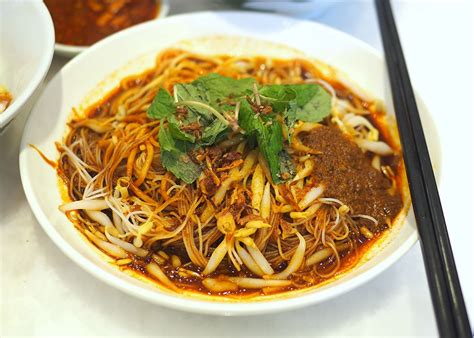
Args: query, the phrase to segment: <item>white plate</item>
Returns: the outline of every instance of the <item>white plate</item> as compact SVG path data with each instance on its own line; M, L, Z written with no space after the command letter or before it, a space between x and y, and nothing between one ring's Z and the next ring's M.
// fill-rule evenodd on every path
M107 262L81 237L68 220L58 209L61 199L58 191L56 174L27 144L35 144L49 157L56 159L58 154L53 144L64 135L66 121L73 107L83 107L95 101L118 84L118 80L125 75L135 73L153 65L154 57L158 51L174 45L179 41L218 34L222 35L245 37L232 44L199 43L202 52L222 52L250 54L283 53L290 55L298 52L275 43L295 48L310 56L324 61L349 74L352 79L375 96L384 100L387 104L389 114L394 114L382 57L369 46L345 34L317 23L292 19L274 15L239 12L227 12L215 13L206 12L176 16L134 27L112 36L98 43L68 63L48 85L30 116L23 136L20 157L21 178L27 198L35 215L46 232L65 254L86 270L101 280L128 293L148 301L182 310L222 315L238 315L277 312L320 302L344 293L371 279L399 259L418 239L412 213L405 222L389 233L386 240L371 251L372 258L330 284L305 292L272 300L253 302L208 301L175 295L153 285L126 275ZM424 105L419 101L429 145L435 144L436 136ZM439 163L438 146L431 149L434 165ZM266 40L274 43L256 43L255 39Z
M71 58L82 52L91 46L80 46L68 45L59 43L55 43L55 52L59 55L66 57ZM162 19L168 14L170 6L169 5L169 0L156 0L160 3L160 7L156 17L154 20Z
M0 1L0 84L6 87L13 96L13 100L9 107L0 115L0 131L31 102L31 98L48 71L53 56L54 46L54 29L50 15L42 1Z

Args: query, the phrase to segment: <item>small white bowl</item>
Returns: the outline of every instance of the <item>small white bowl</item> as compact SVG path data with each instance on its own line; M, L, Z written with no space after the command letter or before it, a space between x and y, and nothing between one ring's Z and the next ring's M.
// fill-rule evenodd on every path
M74 106L80 111L118 86L120 79L132 74L138 74L154 65L157 53L168 47L192 47L195 52L210 54L253 55L267 55L277 57L292 57L305 55L328 63L350 76L353 81L387 104L387 113L393 118L394 112L382 55L366 44L350 36L318 23L293 19L281 16L246 12L205 12L170 17L136 26L106 38L72 60L51 80L31 113L24 131L20 153L20 172L25 194L34 213L44 230L60 249L77 264L99 279L125 292L150 302L186 311L219 315L246 315L268 313L288 310L324 301L342 294L370 280L398 260L417 240L417 232L412 211L403 222L394 222L393 227L382 242L378 242L364 256L359 265L330 283L300 292L284 294L270 299L231 301L225 298L216 299L172 293L156 285L133 277L121 271L114 265L107 262L91 244L85 241L66 216L57 209L62 202L56 173L28 144L34 144L49 158L57 160L58 154L54 142L62 140L71 111ZM426 137L430 148L430 153L435 169L439 169L440 155L433 123L421 99L417 97ZM182 43L186 39L190 44Z
M59 43L55 43L55 52L59 55L66 57L71 58L89 48L91 46L80 46L68 45ZM163 18L168 14L169 10L169 0L156 0L160 5L159 10L155 19L151 20L151 21Z
M46 7L42 1L0 1L0 39L1 43L0 56L0 84L6 87L13 97L11 104L0 116L0 132L17 115L21 112L32 96L47 73L53 56L54 46L54 29L52 20Z

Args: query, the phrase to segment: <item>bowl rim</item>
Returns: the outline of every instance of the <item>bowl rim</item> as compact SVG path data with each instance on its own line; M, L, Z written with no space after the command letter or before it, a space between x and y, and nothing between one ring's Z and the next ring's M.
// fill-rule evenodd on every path
M28 131L31 127L31 119L29 118L25 127L20 148L20 174L26 197L34 214L42 227L55 244L72 260L82 268L103 282L112 286L128 294L151 303L174 309L203 314L220 315L234 315L241 316L259 314L267 314L291 310L326 301L335 297L346 293L369 281L400 259L418 241L418 235L416 229L409 236L397 249L376 265L351 278L347 283L341 283L335 288L324 289L324 293L309 292L285 298L248 302L244 301L240 302L211 301L174 295L155 290L147 289L135 284L129 283L100 267L75 250L53 227L36 199L30 180L26 152ZM318 22L293 18L277 14L260 13L241 11L219 11L218 14L226 15L249 16L256 20L260 17L282 19L293 22L308 22L332 33L351 40L355 44L377 58L382 59L382 54L366 43L346 33ZM132 31L143 29L144 25L154 25L153 20L113 34L98 42L86 51L70 61L63 68L64 72L83 58L87 58L90 51L101 48L103 44L121 37L121 33L128 34ZM216 15L216 12L204 11L198 12L181 14L167 18L167 20L180 20L189 16ZM419 104L424 107L424 103L420 99Z
M33 94L45 77L50 67L53 58L55 35L53 22L49 12L42 1L32 1L28 4L34 7L39 14L40 19L46 30L46 40L50 40L46 44L46 51L42 53L39 65L23 91L18 96L13 98L11 105L2 113L0 115L0 132L7 126L20 111L27 101Z
M170 8L170 0L155 0L160 2L160 8L155 18L127 28L121 30L103 38L93 44L89 46L80 46L70 45L59 43L55 43L55 51L59 54L66 56L73 56L77 55L110 36L118 33L124 30L152 21L166 17L169 12Z

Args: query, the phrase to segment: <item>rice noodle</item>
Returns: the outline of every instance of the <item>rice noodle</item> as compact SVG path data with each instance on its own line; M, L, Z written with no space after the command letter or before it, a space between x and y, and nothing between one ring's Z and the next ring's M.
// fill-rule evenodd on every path
M91 231L86 230L84 232L88 239L92 241L98 247L103 250L108 254L114 257L119 258L127 258L128 254L122 248L118 246L100 239L90 232Z
M209 290L215 292L234 291L238 290L238 285L232 282L233 281L222 280L211 278L205 278L202 282L205 287Z
M319 203L317 203L312 205L303 212L290 212L290 217L294 219L306 219L312 217L317 211L320 208L321 204Z
M300 171L297 173L293 179L294 182L305 178L310 175L314 168L314 161L308 159L304 161L304 168Z
M379 136L379 132L378 131L365 117L358 115L350 114L346 114L343 119L343 122L349 125L354 128L360 126L365 126L369 131L368 139L371 141L377 141Z
M372 152L378 155L385 156L387 156L393 154L393 150L385 142L379 141L372 141L364 139L355 139L355 141L358 145L360 147L364 150Z
M108 217L107 215L100 211L92 210L85 210L86 214L93 220L105 227L112 226L113 226L112 222L111 221Z
M143 257L147 256L148 252L149 251L139 248L136 247L132 244L124 241L112 236L108 230L108 227L106 227L105 232L105 234L108 240L112 243L120 247L129 252L141 257Z
M265 186L263 172L261 166L257 164L257 165L253 173L251 185L252 195L252 207L257 210L260 210L260 206L261 204L264 191L264 184Z
M349 249L352 245L349 243L346 243L336 246L337 251L335 252L333 247L330 247L322 249L318 251L317 251L306 259L305 265L307 266L311 266L319 263L328 258L332 255L345 250Z
M243 288L252 289L254 288L258 289L266 287L285 287L291 285L291 281L285 280L274 280L264 279L252 278L232 277L228 277L228 280Z
M321 186L311 188L305 195L298 205L301 210L305 209L315 201L322 195L324 191L324 187L320 185Z
M227 252L228 247L227 246L225 238L214 251L211 256L208 262L208 263L203 271L203 275L208 275L216 270L218 266L225 256Z
M179 293L179 289L174 284L166 275L156 263L152 262L146 266L146 271L150 274L156 278L167 287L172 290Z
M282 272L275 274L271 276L264 276L264 278L279 279L286 279L292 274L297 271L302 264L304 259L304 255L306 248L306 242L302 235L297 232L296 234L299 240L299 244L287 267Z
M109 208L105 200L81 200L79 201L75 201L65 204L64 204L59 207L60 211L65 212L69 211L82 209L89 210L96 210L96 211L105 209Z
M236 245L236 249L238 254L245 265L251 272L259 276L263 276L265 274L259 266L248 252L241 246L239 241L237 241Z
M256 246L255 244L251 245L247 245L247 249L249 253L264 274L268 275L272 275L274 272L273 268L272 268L268 262L265 257Z
M265 186L264 191L262 198L260 210L260 215L261 213L262 218L267 219L270 217L271 209L271 201L270 182L267 182Z

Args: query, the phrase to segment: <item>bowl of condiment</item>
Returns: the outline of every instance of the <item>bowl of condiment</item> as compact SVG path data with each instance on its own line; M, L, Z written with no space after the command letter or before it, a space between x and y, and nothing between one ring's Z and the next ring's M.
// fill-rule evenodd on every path
M31 98L44 78L50 66L54 50L54 32L53 23L45 5L40 1L0 1L0 39L1 43L0 54L0 132L31 102Z
M73 57L86 49L91 45L104 38L114 33L140 23L165 17L169 10L169 0L72 0L65 2L61 0L44 0L52 17L54 23L56 38L55 51L62 56Z

